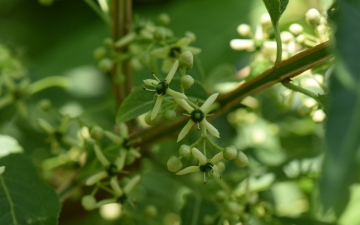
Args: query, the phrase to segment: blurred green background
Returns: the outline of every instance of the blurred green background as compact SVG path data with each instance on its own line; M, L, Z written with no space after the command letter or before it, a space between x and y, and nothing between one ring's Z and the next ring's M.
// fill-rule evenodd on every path
M46 137L43 132L29 133L30 129L36 128L35 119L46 116L35 110L36 102L44 97L51 99L56 106L66 111L66 107L76 108L80 111L109 102L108 106L109 112L89 115L86 119L110 129L114 122L115 110L110 108L113 101L108 78L97 69L97 63L93 57L93 51L102 44L104 38L111 36L108 28L83 0L57 0L50 6L43 6L34 0L0 0L0 43L11 49L15 56L19 57L25 65L32 80L35 81L47 76L58 75L70 77L76 86L68 92L56 88L40 93L28 103L31 114L27 125L20 119L2 121L0 133L14 136L29 154L39 161L47 157L43 150L49 146L43 141ZM207 75L219 65L226 63L240 69L249 62L249 54L232 50L229 45L230 40L239 37L236 31L237 26L242 23L249 23L254 30L260 15L266 11L261 0L173 0L134 1L134 15L155 20L160 13L166 12L171 18L170 27L179 38L187 31L195 32L197 39L193 46L201 48L200 59ZM231 127L222 125L228 120L225 116L214 121L215 127L220 127L224 138L220 144L227 145L231 142L242 148L246 149L249 156L266 163L279 180L290 181L281 169L287 166L300 173L297 169L302 162L294 161L308 157L318 156L324 129L321 124L314 124L310 117L299 117L294 109L284 113L270 100L270 91L256 97L263 103L260 111L247 114L239 110L237 116L256 116L256 124L242 124L238 121ZM144 160L144 173L149 175L142 181L142 187L136 192L140 210L150 201L175 211L179 209L178 202L182 202L182 193L189 192L173 184L169 173L157 169L155 163ZM293 215L290 209L297 208L296 215L303 213L306 209L315 207L316 202L303 202L304 195L310 199L314 193L312 189L314 184L311 179L297 179L293 182L280 182L271 189L260 193L261 197L280 205L281 216ZM65 203L59 224L98 224L93 221L103 224L119 224L119 222L103 221L98 212L87 214L82 210L73 212L81 207L78 200ZM326 8L332 1L291 0L281 22L281 26L284 30L293 22L304 23L304 14L311 7ZM179 147L173 143L165 143L159 147L154 157L159 167L165 167L166 160L175 153L165 150ZM245 141L252 138L245 135L254 133L259 129L270 137L260 146L247 145ZM236 169L228 164L229 168L227 172L230 181L241 193L241 184L236 184ZM148 68L135 72L135 84L139 85L151 72ZM350 221L354 222L354 214L351 207L345 215L344 224ZM168 190L156 190L160 179ZM174 198L174 202L161 203L160 198ZM188 181L186 177L180 177L180 183ZM262 151L267 148L273 148L274 152ZM314 212L308 212L307 216L316 216ZM169 212L160 212L165 217ZM198 181L198 177L192 180ZM359 194L355 191L355 197ZM196 187L197 191L202 190ZM274 197L269 197L271 193Z

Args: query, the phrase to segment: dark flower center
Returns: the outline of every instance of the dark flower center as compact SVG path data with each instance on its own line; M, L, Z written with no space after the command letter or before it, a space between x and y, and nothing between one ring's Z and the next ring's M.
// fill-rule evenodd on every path
M196 123L200 123L204 118L205 116L203 112L199 109L196 109L192 111L191 116L192 117L190 117L192 121Z
M109 177L113 177L114 176L118 173L118 169L117 166L112 163L109 165L109 169L108 167L107 172L109 176Z
M164 82L166 81L162 81L158 83L156 87L156 93L159 95L165 95L166 93L166 91L168 87L168 83Z
M181 49L178 47L174 47L172 48L171 49L169 55L170 57L174 58L178 57L181 52Z
M203 172L209 172L213 169L213 165L209 162L204 165L200 166L200 171Z
M128 196L124 193L123 195L118 198L117 199L117 203L122 204L126 203L125 202L128 198Z

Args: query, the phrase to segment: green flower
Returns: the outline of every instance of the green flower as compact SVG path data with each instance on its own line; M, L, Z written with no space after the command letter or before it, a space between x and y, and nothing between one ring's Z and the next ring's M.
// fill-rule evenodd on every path
M194 157L199 160L199 166L190 166L176 173L178 175L182 175L190 173L199 172L204 172L204 184L206 184L207 183L206 178L206 172L209 176L208 172L215 172L221 179L221 177L218 173L218 169L215 164L219 162L219 161L223 159L223 152L220 152L213 157L212 159L208 160L198 149L194 148L192 148L191 152Z
M199 125L200 124L206 127L207 130L214 136L218 138L219 138L219 133L217 129L206 120L207 113L210 106L216 99L218 95L218 93L214 93L216 94L211 95L203 104L202 106L196 109L195 109L191 106L183 99L175 99L176 103L186 110L189 114L184 114L190 116L190 120L188 122L181 131L178 137L177 142L178 142L183 139L190 130L192 126L196 123Z
M162 102L165 96L165 94L168 94L172 96L175 100L178 99L187 99L187 97L183 94L175 91L169 88L169 85L179 65L179 62L180 61L176 60L167 76L164 81L160 81L155 75L153 76L157 79L155 80L151 79L147 79L143 81L146 85L154 87L156 89L150 89L144 88L144 90L152 91L156 91L157 95L156 96L156 102L151 114L151 120L155 119L160 109L161 105Z
M189 45L192 41L193 40L187 37L184 37L179 40L174 44L158 48L151 51L151 55L157 58L159 58L164 59L161 70L166 73L170 71L171 67L174 62L180 55L182 53L186 51L190 51L193 55L199 54L201 51L201 49L190 46Z

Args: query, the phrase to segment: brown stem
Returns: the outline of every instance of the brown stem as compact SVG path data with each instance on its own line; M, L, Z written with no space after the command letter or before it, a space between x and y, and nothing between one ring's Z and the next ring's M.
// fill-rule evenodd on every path
M213 117L209 117L209 119L221 115L240 104L241 100L247 96L255 94L272 86L277 83L281 82L282 80L297 76L298 75L307 70L319 65L333 57L328 48L330 44L329 41L318 45L313 48L304 51L292 57L277 64L273 67L267 70L255 78L246 82L233 91L222 96L216 102L220 104L220 108ZM183 117L173 122L163 125L159 125L146 130L143 130L137 133L134 137L139 139L139 143L135 144L139 147L143 147L148 146L163 139L176 135L177 131L181 129L184 125L188 117Z
M112 0L112 38L114 42L115 42L125 35L130 31L130 27L132 22L132 0ZM131 67L128 61L121 64L115 64L111 72L112 82L112 86L116 100L116 109L119 107L125 98L130 92L132 88L132 72ZM126 83L117 83L116 78L118 74L124 74L126 78ZM119 53L126 52L127 48L125 47L120 49L115 49Z

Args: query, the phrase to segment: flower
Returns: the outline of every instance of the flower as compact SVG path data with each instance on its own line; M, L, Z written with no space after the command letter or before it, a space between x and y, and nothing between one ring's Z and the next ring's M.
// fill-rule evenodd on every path
M171 66L173 62L181 53L185 51L189 51L194 55L201 53L201 49L190 46L188 45L192 42L192 38L184 37L177 41L175 44L155 49L151 51L151 55L160 58L164 59L161 70L164 72L166 72L170 71Z
M158 113L160 109L165 94L169 94L170 95L176 99L187 99L187 97L183 94L175 91L169 88L169 84L171 81L179 65L179 61L177 60L176 60L167 76L164 81L161 81L153 74L156 79L157 80L149 79L143 80L143 81L146 85L151 86L155 88L155 90L144 88L144 90L152 91L156 91L157 95L156 97L157 97L154 108L153 109L151 115L151 120L154 120Z
M193 147L191 151L193 156L197 159L199 160L199 166L190 166L176 173L178 175L182 175L195 172L200 172L198 171L204 172L204 184L208 183L207 182L205 173L207 173L211 171L216 173L220 178L222 177L218 174L218 170L215 164L221 160L223 159L223 152L220 152L213 157L212 159L208 160L198 149Z
M94 147L95 154L97 158L105 169L105 170L96 173L88 178L85 183L88 187L93 185L104 178L109 177L114 177L118 172L122 170L124 166L125 160L127 154L126 151L120 151L119 156L116 158L115 163L110 163L109 161L102 152L99 146L95 144Z
M177 142L178 142L184 138L194 124L197 123L199 127L199 123L204 126L205 126L208 131L214 136L218 138L219 138L219 133L217 129L206 120L206 118L208 111L210 105L214 102L217 97L219 93L214 93L216 94L211 95L203 104L200 108L195 109L188 104L184 99L175 99L176 102L189 113L190 119L188 122L181 131L178 137Z

